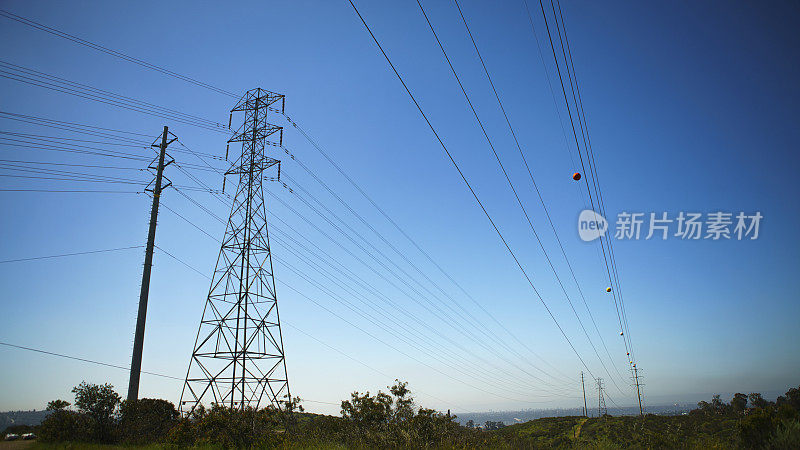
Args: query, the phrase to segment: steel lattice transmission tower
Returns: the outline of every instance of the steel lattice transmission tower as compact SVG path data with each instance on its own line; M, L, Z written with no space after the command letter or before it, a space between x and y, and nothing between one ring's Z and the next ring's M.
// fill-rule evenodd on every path
M603 379L601 378L597 378L596 381L598 389L598 417L602 417L608 413L605 401Z
M291 398L285 361L266 217L263 181L280 178L280 161L266 155L265 148L268 144L282 146L282 127L267 123L267 114L269 110L283 112L285 96L258 88L247 92L231 111L231 119L235 113L243 113L243 123L233 134L227 144L242 142L242 152L225 175L238 175L238 184L190 362L180 401L181 412L189 413L200 403L214 403L234 408L257 407L268 405L283 410Z

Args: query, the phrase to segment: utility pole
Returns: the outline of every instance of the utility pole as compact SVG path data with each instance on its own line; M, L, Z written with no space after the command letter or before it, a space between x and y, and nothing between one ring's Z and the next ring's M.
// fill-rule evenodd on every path
M637 367L635 363L633 365L632 363L634 377L633 375L634 386L636 387L639 408L640 412L640 416L643 416L643 411L642 400L641 389L640 389L643 385L640 381Z
M138 395L146 318L155 236L159 203L161 192L171 184L167 178L167 185L162 186L164 168L174 161L171 159L165 164L167 146L176 139L168 140L168 127L164 126L162 135L160 137L160 144L156 144L158 137L151 146L160 148L156 168L152 162L148 168L156 171L153 188L148 187L144 190L153 192L153 198L142 278L138 312L130 374L127 400L132 401L138 400Z
M603 382L603 378L597 378L596 383L597 381L598 393L598 416L601 417L606 414L607 414L607 410L604 398L603 389L604 391Z
M585 373L581 372L581 381L583 393L584 403L584 410L583 408L584 417L588 417L587 403L586 398L585 386L584 381L584 374Z

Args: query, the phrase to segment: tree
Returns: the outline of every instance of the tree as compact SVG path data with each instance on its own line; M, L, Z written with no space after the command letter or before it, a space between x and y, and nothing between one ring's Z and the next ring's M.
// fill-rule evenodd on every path
M715 413L720 414L724 414L727 405L722 401L720 395L714 395L712 399L711 405Z
M698 409L691 411L693 412L698 411L704 414L710 414L712 410L712 405L705 401L701 401L696 405L698 405Z
M732 410L736 413L743 413L747 406L748 399L747 395L740 393L735 393L730 403Z
M473 420L471 418L466 424L466 428L473 429L475 425Z
M353 392L350 399L341 403L342 417L349 435L354 437L358 440L350 443L353 447L380 448L417 448L450 447L454 439L458 439L460 426L454 422L455 416L443 414L431 409L417 408L407 383L395 379L395 384L389 388L390 395L380 391L375 395Z
M85 414L94 419L97 426L97 438L101 441L105 442L111 440L111 433L121 399L119 395L113 390L113 386L109 384L99 385L86 383L85 381L71 391L75 394L75 405L81 413Z
M48 402L46 409L46 411L60 411L65 409L70 406L69 402L62 400L59 399Z
M402 382L397 378L394 385L389 387L391 395L395 397L395 402L392 420L396 423L406 421L413 417L415 413L414 408L414 400L411 396L411 392L407 382Z
M770 402L764 399L760 393L750 393L748 397L751 406L755 408L764 408L769 406Z
M370 428L375 427L380 427L388 424L392 414L392 410L393 400L391 396L380 391L375 396L371 396L369 392L362 394L358 392L352 392L350 400L342 401L341 406L342 417L360 427Z
M785 394L785 396L779 396L776 402L777 405L787 404L791 407L800 412L800 387L796 388L790 388Z

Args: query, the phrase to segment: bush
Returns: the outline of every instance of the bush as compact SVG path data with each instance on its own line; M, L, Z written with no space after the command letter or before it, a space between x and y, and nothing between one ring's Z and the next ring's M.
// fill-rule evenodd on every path
M342 401L342 416L346 432L341 434L342 439L340 443L347 446L377 448L407 448L452 447L467 434L466 430L454 421L455 417L424 408L417 408L406 383L396 380L396 384L390 387L390 395L379 391L376 395L353 393L350 400Z
M143 444L154 443L162 441L170 430L177 423L178 413L173 403L160 399L141 399L133 401L124 401L121 406L118 427L120 441L127 444Z
M796 420L784 421L772 435L769 441L769 447L773 449L780 450L786 449L787 450L800 448L800 421Z
M169 443L186 446L197 445L208 445L231 448L274 447L283 439L283 433L279 433L279 429L283 426L282 415L279 411L269 408L258 410L249 407L243 410L224 407L216 405L209 410L200 410L190 419L183 419L177 422L168 433Z
M745 418L740 421L738 426L742 442L747 448L758 448L762 447L766 444L776 427L776 419L771 408L759 408L754 410Z
M93 440L97 432L97 425L94 419L85 414L61 409L53 412L41 423L38 429L38 435L43 441L50 442L62 442L66 441L79 442L89 442Z

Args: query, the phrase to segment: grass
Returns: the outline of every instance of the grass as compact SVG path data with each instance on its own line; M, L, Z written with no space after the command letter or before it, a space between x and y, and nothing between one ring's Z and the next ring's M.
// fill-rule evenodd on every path
M543 418L520 424L511 425L495 432L498 438L514 447L589 448L736 448L738 441L736 429L736 420L723 417L705 417L700 419L688 416L663 416L650 415L643 417L627 416L598 418L566 417Z

